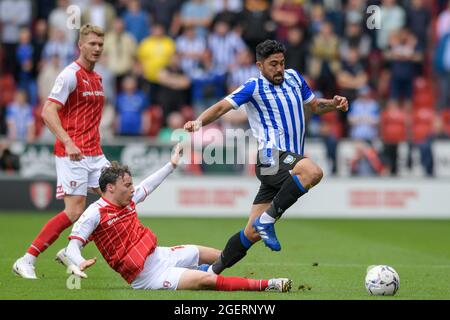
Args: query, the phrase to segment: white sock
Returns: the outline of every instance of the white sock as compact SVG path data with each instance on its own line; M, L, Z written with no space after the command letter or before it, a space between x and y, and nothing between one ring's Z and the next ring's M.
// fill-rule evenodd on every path
M207 271L207 273L209 273L215 275L217 274L213 271L212 266L213 265L210 265Z
M272 217L265 212L261 215L260 220L260 222L264 224L271 223L275 223L276 219Z
M28 253L26 253L23 257L24 261L30 264L34 265L36 261L36 257Z

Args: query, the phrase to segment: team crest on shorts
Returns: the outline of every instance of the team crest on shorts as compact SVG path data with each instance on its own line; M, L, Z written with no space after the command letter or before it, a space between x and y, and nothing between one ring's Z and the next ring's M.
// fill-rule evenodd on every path
M75 188L77 186L77 182L75 181L70 181L70 187Z
M295 160L295 158L291 155L289 155L282 161L286 164L292 164Z
M163 287L166 288L170 288L171 287L171 283L168 281L164 281L163 283Z

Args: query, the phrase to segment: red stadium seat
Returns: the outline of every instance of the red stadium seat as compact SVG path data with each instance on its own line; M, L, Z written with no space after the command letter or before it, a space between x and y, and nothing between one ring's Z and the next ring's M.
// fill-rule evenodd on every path
M11 102L12 101L13 101L16 88L16 85L13 76L9 74L5 74L1 76L0 77L0 106L5 106Z
M426 79L422 77L418 77L414 82L413 99L413 106L415 109L420 108L433 108L435 104L435 97L434 90L431 79Z
M442 110L441 117L443 130L449 137L450 135L450 108L443 111Z
M338 138L338 139L343 137L344 131L343 125L341 121L337 112L329 112L322 115L321 116L321 121L322 125L326 127L325 129L331 133L334 137Z
M163 122L163 113L162 108L158 105L153 105L145 112L144 116L149 118L150 126L149 131L147 134L151 137L156 137L158 134L162 126Z
M434 110L427 108L420 108L413 111L412 120L412 131L413 135L412 139L414 143L421 143L425 141L429 136L433 134L435 115Z

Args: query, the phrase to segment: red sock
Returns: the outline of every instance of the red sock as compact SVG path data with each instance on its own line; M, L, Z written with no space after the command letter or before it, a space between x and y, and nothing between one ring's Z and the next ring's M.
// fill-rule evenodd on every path
M31 245L26 252L36 257L47 249L59 236L65 229L72 225L72 223L65 212L63 211L54 217L47 222L38 235L34 240Z
M250 279L238 277L226 277L218 275L216 283L216 290L221 291L236 291L240 290L247 291L261 291L265 290L268 286L268 280L262 280Z

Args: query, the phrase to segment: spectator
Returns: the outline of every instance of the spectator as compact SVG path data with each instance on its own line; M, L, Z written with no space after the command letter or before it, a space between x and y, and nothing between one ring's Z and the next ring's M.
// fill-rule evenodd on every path
M203 54L199 67L195 70L191 79L192 81L191 92L192 104L197 115L198 115L204 110L205 106L211 105L218 99L225 95L224 80L224 76L216 73L213 67L211 53L207 49Z
M435 51L434 60L434 68L438 78L437 84L439 89L439 94L437 104L439 109L446 108L450 109L450 48L450 32L440 38Z
M418 41L418 45L423 49L427 49L427 40L429 37L429 28L431 21L431 13L425 5L424 0L411 0L411 6L407 10L407 26L415 36Z
M311 8L310 13L310 21L309 26L311 33L313 36L317 35L320 31L322 27L322 26L326 21L325 14L325 10L323 6L319 3L315 3Z
M213 26L219 21L224 21L229 24L233 29L238 22L238 13L242 11L242 0L210 0L210 5L212 5L215 13L212 23Z
M108 68L107 63L107 55L102 55L96 65L95 69L97 73L101 76L104 93L105 101L106 104L115 104L116 94L116 78L112 71Z
M176 49L175 42L168 36L167 36L163 25L156 24L151 27L152 32L150 36L144 39L140 44L137 51L137 56L143 67L144 76L150 83L157 84L159 72L169 64L170 60Z
M36 22L32 39L33 53L33 76L37 77L42 67L43 62L42 57L43 50L48 40L48 26L46 20L41 19L36 21Z
M124 30L124 21L120 18L116 18L113 26L113 30L105 35L103 55L108 59L106 64L109 70L113 72L119 83L123 77L131 72L136 54L137 48L137 44L133 36Z
M437 36L438 38L439 39L446 35L446 34L450 33L450 1L448 1L447 8L439 14L436 25Z
M213 16L213 12L209 5L203 0L188 0L183 4L181 8L180 19L182 26L192 26L196 29L196 33L201 36L206 37L208 29L212 21Z
M377 153L375 149L371 145L366 142L358 141L355 146L355 154L350 163L351 169L351 174L354 176L375 176L383 174L384 170L383 164L379 158Z
M7 106L7 113L6 117L8 129L8 138L14 141L24 141L30 143L34 141L35 135L35 131L34 120L31 107L27 100L27 96L25 91L20 89L16 91L15 98L13 102Z
M339 40L333 31L332 26L329 22L325 22L320 29L320 33L314 36L310 50L311 50L311 54L309 66L309 71L311 76L317 83L317 89L321 91L326 98L336 91L335 88L335 80L337 71L340 69L340 65L338 48Z
M81 25L88 24L88 23L94 25L101 27L105 32L111 31L116 15L116 13L114 8L111 4L106 2L103 0L91 0L89 6L85 8L82 12L81 19Z
M388 47L390 37L392 33L400 30L405 24L406 20L405 11L401 6L397 5L396 0L382 0L381 13L380 11L381 23L382 28L377 30L377 45L379 49L383 50Z
M158 94L158 99L157 99L163 110L164 118L165 120L170 113L180 111L181 107L187 105L189 101L187 96L191 81L184 73L180 65L180 55L174 54L169 65L161 70L158 77L158 81L160 84L160 88Z
M153 0L149 1L143 1L143 8L145 11L150 13L151 20L153 24L163 25L168 34L173 37L178 35L181 26L180 15L180 6L183 1L177 0Z
M227 88L228 94L235 90L244 83L250 78L259 76L259 70L255 65L253 56L248 49L245 49L237 55L236 64L235 63L227 76Z
M370 142L378 138L379 111L379 104L371 96L371 91L369 87L362 87L358 92L358 98L351 103L348 117L351 130L350 131L350 138L357 140L363 140L367 142Z
M38 76L37 83L38 81L38 87L39 101L43 104L49 95L53 87L53 85L62 68L58 54L54 54L45 62Z
M259 43L269 38L273 38L276 30L276 24L272 21L270 11L270 3L266 0L245 0L244 5L244 10L239 14L238 23L239 29L241 30L242 38L250 49L254 50Z
M277 39L282 42L287 42L288 31L293 28L300 28L304 29L307 25L306 14L303 8L302 4L297 1L291 0L275 0L272 5L271 16L273 21L277 23L276 36Z
M20 169L20 157L11 152L10 148L5 144L2 145L0 145L0 171L2 171L8 174L11 174L19 171Z
M357 48L361 62L365 63L368 59L369 55L371 51L371 41L370 37L362 32L361 23L348 23L346 27L346 31L344 36L340 42L339 52L341 57L345 57L349 54L350 48Z
M402 98L404 99L404 106L409 110L411 106L411 100L413 92L413 85L416 74L416 64L422 60L422 53L417 44L417 40L407 29L403 29L399 32L392 34L389 48L384 54L386 59L390 61L391 81L391 93L390 98L396 101Z
M76 53L76 49L74 44L69 42L65 38L65 33L58 29L50 29L50 37L48 41L45 45L42 53L43 59L48 59L54 55L58 55L62 66L67 65L71 63L75 59Z
M389 170L391 175L397 175L398 169L398 148L399 144L407 140L407 125L408 117L406 112L399 108L398 104L394 102L387 103L386 109L381 113L380 122L380 132L383 145L383 154L384 162Z
M357 95L359 89L360 89L368 85L368 77L362 64L360 60L359 51L357 48L349 48L345 59L342 63L342 67L337 76L337 83L340 89L341 95L345 96L348 100L350 104L354 101Z
M285 64L287 68L291 68L300 72L307 73L306 63L307 57L309 53L309 49L308 44L305 38L305 31L302 29L293 27L289 29L287 33L287 38L285 58Z
M229 29L230 27L227 22L219 20L213 28L213 32L208 36L208 47L211 52L213 67L216 73L220 75L225 75L236 62L236 56L246 48L245 44L239 35Z
M119 93L117 99L117 133L120 135L128 135L135 136L143 134L142 116L144 111L149 105L148 100L143 92L139 91L137 87L137 83L135 78L131 76L126 76L122 82L122 92Z
M31 42L31 31L27 28L22 28L20 32L19 44L17 48L16 57L20 67L19 78L18 84L21 89L25 90L29 98L30 103L34 106L37 102L37 87L35 78L33 75L33 51L34 49Z
M418 149L420 153L421 164L425 172L425 176L434 176L434 161L433 157L432 144L434 132L435 118L434 111L429 108L422 108L415 109L412 116L412 141L413 147Z
M198 69L203 54L206 49L206 40L202 37L198 36L194 27L192 26L183 27L183 31L181 35L176 39L176 49L180 57L180 64L185 74L192 78L194 70Z
M349 0L345 9L345 25L349 26L350 25L355 25L361 26L364 20L365 4L366 1L362 0Z
M127 9L123 16L123 21L125 25L125 30L129 33L134 37L135 42L139 43L149 35L150 26L149 17L145 11L141 9L139 0L132 0L127 2ZM117 28L116 24L114 28L117 33Z
M21 27L30 27L32 18L32 5L30 0L0 0L0 16L1 34L0 41L4 50L5 56L5 61L3 67L4 71L14 74L15 78L17 79L18 66L16 62L16 51L19 40L19 35Z
M67 12L69 5L71 5L69 0L57 0L57 7L52 10L49 17L48 23L49 29L59 29L65 33L65 38L70 44L75 44L77 37L77 33L75 29L68 28L67 25L68 18L69 16Z
M173 143L172 136L173 132L178 129L177 136L184 141L188 139L189 133L183 130L183 127L185 120L181 113L175 111L170 113L167 117L167 125L159 131L158 136L158 140L163 143Z

